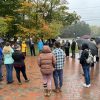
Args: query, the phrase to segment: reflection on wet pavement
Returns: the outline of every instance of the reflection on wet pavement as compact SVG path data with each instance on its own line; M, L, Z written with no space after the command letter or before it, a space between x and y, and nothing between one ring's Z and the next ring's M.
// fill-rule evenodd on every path
M21 78L23 83L23 84L19 86L17 83L17 81L15 75L15 70L14 73L14 83L10 85L7 85L6 83L5 70L5 66L3 70L4 74L4 81L0 82L0 100L100 100L100 72L99 74L100 69L99 68L100 64L98 63L96 63L94 68L91 68L91 82L92 86L90 88L86 88L82 87L82 83L84 82L84 77L81 75L83 74L82 69L77 58L76 59L68 58L67 59L64 69L64 81L62 91L62 93L52 93L51 97L44 97L43 92L42 81L42 77L37 64L37 57L32 57L28 56L25 61L26 63L27 70L27 74L30 79L30 81L29 83L25 83L23 77ZM53 83L52 88L54 88L54 84Z

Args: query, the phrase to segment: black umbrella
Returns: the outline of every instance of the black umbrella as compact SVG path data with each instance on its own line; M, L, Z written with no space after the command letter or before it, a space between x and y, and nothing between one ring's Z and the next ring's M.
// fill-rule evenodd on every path
M90 49L93 56L96 55L98 55L98 51L97 47L94 43L89 40L85 39L80 39L76 40L76 41L79 47L83 46L81 45L85 43L88 44L89 48Z
M95 41L98 45L100 42L100 37L96 37L98 38L95 38Z

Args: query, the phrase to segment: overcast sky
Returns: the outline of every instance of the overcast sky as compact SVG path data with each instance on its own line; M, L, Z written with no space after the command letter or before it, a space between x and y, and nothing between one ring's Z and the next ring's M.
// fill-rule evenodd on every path
M82 16L81 17L81 20L84 20L88 23L92 25L96 25L100 26L100 0L67 0L69 3L69 9L72 11L76 11L78 15Z

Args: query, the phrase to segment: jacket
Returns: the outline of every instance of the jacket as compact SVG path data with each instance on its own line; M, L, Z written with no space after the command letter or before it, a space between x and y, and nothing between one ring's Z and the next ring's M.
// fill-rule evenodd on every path
M22 52L26 52L26 49L27 47L25 43L22 43L21 48L22 46L21 50L22 48Z
M38 42L38 47L39 51L42 51L43 47L43 42L41 41Z
M21 51L15 50L15 51L12 55L13 60L14 58L14 65L18 65L23 66L25 65L24 61L25 57Z
M86 61L87 57L88 59L89 54L88 49L87 51L86 49L82 51L80 59L80 64L83 66L89 65Z
M75 50L76 48L76 42L74 40L71 45L71 50Z
M52 74L53 72L56 61L56 59L54 55L52 54L50 49L49 46L44 46L41 54L39 55L38 60L38 64L40 68L41 73L44 74Z

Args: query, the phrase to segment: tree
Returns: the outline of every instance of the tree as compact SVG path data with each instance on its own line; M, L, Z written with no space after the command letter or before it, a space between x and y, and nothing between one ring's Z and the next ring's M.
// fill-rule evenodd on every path
M0 16L7 20L8 22L7 23L9 27L7 28L9 28L7 32L6 31L5 36L9 39L14 36L14 35L17 31L17 29L15 25L16 25L16 21L18 20L18 16L20 16L15 12L16 8L17 10L20 5L19 2L21 0L0 0Z
M98 26L91 26L90 29L91 27L91 32L92 34L90 35L95 36L100 36L100 27Z
M66 12L68 9L68 7L63 4L62 4L60 0L33 0L32 2L30 1L25 1L21 3L21 6L17 11L21 16L22 14L21 18L22 16L21 20L22 18L21 22L24 22L19 24L21 25L18 25L19 29L21 33L26 33L26 35L35 35L35 37L52 38L52 37L54 38L58 35L60 34L60 30L63 25L69 25L73 23L74 22L79 19L79 18L76 13L70 13ZM27 20L24 18L27 17Z
M67 27L65 27L62 29L62 33L61 37L74 37L74 32L76 36L76 37L80 37L80 36L88 34L89 36L91 34L91 30L89 24L86 24L86 23L82 21L83 22L79 22L75 24L73 24Z
M68 9L66 0L63 0L63 3L62 0L1 0L0 3L0 11L1 15L0 16L5 17L11 17L14 19L9 23L10 25L9 30L6 34L9 38L15 35L24 37L28 36L32 36L33 35L38 38L40 37L43 38L54 38L58 35L60 34L60 30L64 25L68 25L67 26L72 24L78 20L79 20L79 17L75 12L71 13L68 12Z
M0 37L4 36L7 31L8 33L8 25L5 20L4 18L0 17Z

